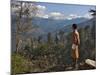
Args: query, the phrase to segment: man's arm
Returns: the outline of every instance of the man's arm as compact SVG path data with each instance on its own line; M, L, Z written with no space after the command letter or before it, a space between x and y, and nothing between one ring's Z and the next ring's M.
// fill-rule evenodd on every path
M78 45L80 45L80 37L78 32L77 35Z
M75 33L77 41L76 42L77 45L81 44L80 43L80 37L78 32L76 33Z

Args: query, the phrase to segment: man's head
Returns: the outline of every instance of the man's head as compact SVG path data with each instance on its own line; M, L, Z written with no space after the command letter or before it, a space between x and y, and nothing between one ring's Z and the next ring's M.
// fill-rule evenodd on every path
M73 24L72 27L74 30L77 29L77 24Z

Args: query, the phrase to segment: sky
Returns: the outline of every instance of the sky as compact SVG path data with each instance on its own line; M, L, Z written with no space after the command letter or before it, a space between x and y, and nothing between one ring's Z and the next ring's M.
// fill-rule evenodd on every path
M78 5L68 4L54 3L40 2L35 2L32 4L36 4L35 5L38 9L36 13L37 18L38 17L45 18L50 18L58 20L59 19L69 19L70 20L71 19L85 17L83 18L88 18L88 19L92 18L92 17L89 12L90 9L95 9L96 7L92 5Z
M50 12L54 11L61 12L65 14L76 13L82 15L88 12L89 9L93 8L94 10L95 6L85 5L77 5L67 4L63 4L51 3L47 3L43 2L39 3L38 2L35 4L39 5L44 6L47 8L46 12ZM81 13L80 14L80 12L81 12Z
M78 18L76 17L80 18L79 17L91 18L92 17L88 11L91 9L95 9L95 6L91 5L79 5L65 4L50 3L41 2L37 2L34 4L36 4L39 9L40 7L40 9L39 13L40 11L39 15L42 16L44 16L44 18L53 17L51 18L60 19L58 18L62 19L66 18L64 19L68 18L66 19Z

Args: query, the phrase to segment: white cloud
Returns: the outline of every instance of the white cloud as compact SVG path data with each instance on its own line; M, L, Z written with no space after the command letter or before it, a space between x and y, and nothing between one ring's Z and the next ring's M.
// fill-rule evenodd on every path
M44 18L48 18L50 17L46 14L41 13L40 15L40 13L36 13L35 17L36 16L37 17Z
M83 17L89 19L93 18L93 16L89 13L85 13L87 14L83 15Z
M37 11L35 16L38 17L44 18L48 18L48 16L49 15L45 14L46 6L37 5L36 8L37 6Z
M46 14L42 12L43 13L37 13L36 15L37 17L46 18L50 18L56 20L64 20L65 19L70 20L78 18L84 18L89 19L94 18L88 13L81 16L76 14L72 14L66 15L59 12L52 12L48 14Z
M66 19L65 15L59 12L51 12L49 15L50 18L58 20L61 19Z
M61 16L63 15L59 12L51 12L50 15L53 16Z
M45 10L47 8L44 6L38 5L36 6L38 10Z
M78 18L82 18L91 19L93 17L89 14L91 13L87 13L85 14L80 16L80 15L75 14L71 14L67 16L67 19L70 20Z
M56 20L64 20L65 19L70 20L78 18L84 18L91 19L93 17L88 13L86 14L81 16L76 14L72 14L66 15L62 13L58 12L51 12L47 14L46 15L45 11L39 11L39 13L38 11L36 15L37 17L46 18L50 18Z
M47 14L42 17L44 18L49 18L49 14L48 16Z
M76 14L69 14L67 17L68 20L77 19L75 18L79 18L83 17Z
M49 18L57 20L62 19L66 19L65 15L59 12L51 12L47 14L46 15L45 11L38 10L37 14L36 12L36 17L47 18Z

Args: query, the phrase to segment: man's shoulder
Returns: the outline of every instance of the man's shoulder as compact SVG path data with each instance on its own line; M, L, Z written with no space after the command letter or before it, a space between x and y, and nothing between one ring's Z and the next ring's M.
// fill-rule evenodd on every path
M74 32L76 33L74 34L79 35L79 32L77 31Z

